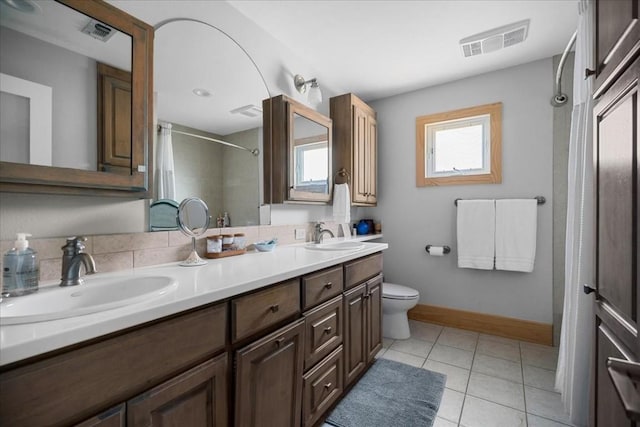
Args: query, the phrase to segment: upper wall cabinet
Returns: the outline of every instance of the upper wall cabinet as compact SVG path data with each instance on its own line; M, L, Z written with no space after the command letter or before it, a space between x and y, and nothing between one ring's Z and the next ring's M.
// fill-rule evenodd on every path
M345 94L330 99L330 115L333 122L333 139L334 143L333 158L333 167L338 177L341 177L344 182L349 182L352 204L356 206L375 206L377 202L377 129L376 112L354 94Z
M57 0L34 3L37 13L24 13L3 4L0 19L0 127L2 141L0 145L0 191L70 194L112 195L144 198L150 195L153 169L152 164L153 28L102 0Z
M332 121L314 110L284 95L280 95L263 102L264 120L264 145L265 203L329 203L332 195Z

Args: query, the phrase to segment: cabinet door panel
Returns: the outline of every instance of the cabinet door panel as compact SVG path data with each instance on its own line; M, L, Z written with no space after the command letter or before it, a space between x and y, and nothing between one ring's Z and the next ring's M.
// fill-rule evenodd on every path
M338 348L306 374L304 378L303 405L303 418L304 426L313 426L323 414L339 398L343 391L343 357L342 346Z
M122 404L110 409L101 414L91 418L79 424L75 425L75 427L126 427L126 404Z
M367 142L369 154L368 171L368 190L367 203L376 204L377 200L377 122L375 118L371 116L368 116L367 125L368 129L368 138Z
M367 348L368 354L367 358L370 362L382 347L382 274L377 277L367 282Z
M343 305L342 296L338 296L332 300L313 310L305 314L306 331L305 334L305 369L309 369L315 364L330 353L342 343L343 335L342 331L343 327Z
M183 425L193 427L200 427L227 426L227 391L228 387L227 376L227 354L225 353L190 370L154 388L140 396L129 401L127 415L129 427L170 427Z
M367 315L365 295L367 290L365 283L344 294L345 324L344 340L345 346L345 387L352 383L365 368L367 361L366 338L366 329Z
M236 401L235 417L237 426L263 426L296 427L300 425L303 364L304 321L299 320L239 350L236 356L237 369L236 374Z
M367 148L367 117L365 113L354 106L353 109L353 118L354 122L353 127L353 166L354 176L353 193L352 197L354 202L363 203L367 203L367 161L368 157Z

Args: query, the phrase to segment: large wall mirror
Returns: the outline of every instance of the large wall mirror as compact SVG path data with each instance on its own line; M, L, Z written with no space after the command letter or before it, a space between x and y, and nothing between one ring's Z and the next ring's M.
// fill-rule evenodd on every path
M153 28L104 2L93 0L44 0L35 2L0 2L0 163L0 189L6 191L80 193L96 194L95 188L104 194L146 196L150 183L148 171L150 164L148 145L151 127L151 69Z
M179 201L189 197L197 197L205 201L214 219L227 213L231 226L256 225L270 221L260 218L260 207L264 198L262 194L263 128L262 101L270 96L264 79L249 55L228 35L210 24L189 18L176 18L157 24L155 29L154 68L154 86L157 117L155 199L171 199Z

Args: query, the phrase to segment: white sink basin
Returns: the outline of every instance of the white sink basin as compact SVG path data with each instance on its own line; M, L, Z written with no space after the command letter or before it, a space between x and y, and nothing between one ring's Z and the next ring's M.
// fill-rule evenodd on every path
M158 276L149 277L107 278L97 278L84 277L85 283L81 285L69 287L53 287L40 289L37 293L25 296L4 298L0 304L0 324L5 325L31 323L66 318L108 310L128 305L150 301L172 292L177 288L177 282L170 277Z
M343 241L345 242L327 243L322 243L318 244L312 243L306 245L305 248L312 250L329 251L354 251L363 249L366 246L361 242L355 242Z

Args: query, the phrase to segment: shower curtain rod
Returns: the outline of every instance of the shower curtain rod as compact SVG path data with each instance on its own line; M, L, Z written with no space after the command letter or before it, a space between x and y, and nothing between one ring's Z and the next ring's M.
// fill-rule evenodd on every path
M534 196L536 197L532 198L536 200L538 205L541 205L546 203L546 198L543 196ZM465 199L458 198L454 200L454 204L457 206L458 205L458 201L463 200Z
M576 41L577 36L577 32L578 31L574 32L561 57L558 66L555 79L555 92L551 100L551 104L555 107L563 106L568 100L568 96L562 92L561 87L561 79L564 66L568 55L571 49Z
M244 150L250 152L255 156L259 156L259 148L252 149L221 140L200 135L181 131L172 129L171 127L164 126L160 124L158 126L158 130L163 128L168 129L173 133L181 134L184 135L198 138L225 145L234 148Z

